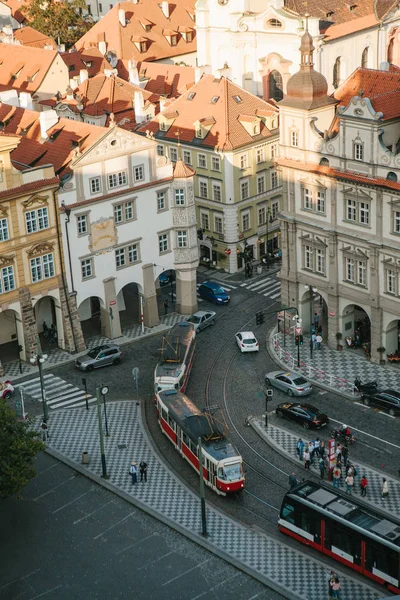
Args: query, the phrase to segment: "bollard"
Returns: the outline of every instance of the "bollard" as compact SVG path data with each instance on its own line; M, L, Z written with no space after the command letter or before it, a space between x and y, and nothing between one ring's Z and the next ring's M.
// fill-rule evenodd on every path
M87 451L83 451L85 452L82 452L82 464L86 465L89 464L89 455Z

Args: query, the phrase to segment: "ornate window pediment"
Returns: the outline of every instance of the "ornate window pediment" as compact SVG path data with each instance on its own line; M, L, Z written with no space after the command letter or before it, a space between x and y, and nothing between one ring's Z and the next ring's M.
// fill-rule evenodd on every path
M354 246L349 245L347 246L343 246L342 248L342 252L348 256L358 259L363 260L369 260L369 257L368 252Z
M0 205L0 217L6 217L8 212L8 207ZM400 199L399 200L400 202Z
M54 245L50 243L46 242L36 244L30 248L27 252L30 257L39 255L45 253L49 253L54 251Z
M25 208L29 208L33 205L39 205L37 206L47 205L48 203L48 197L50 196L44 196L39 194L35 194L26 200L22 202L22 204Z
M299 236L301 237L299 238L303 241L301 242L307 243L315 247L320 247L327 248L328 244L323 239L316 235L307 234L303 234Z
M13 255L5 255L0 254L0 267L2 267L10 265L13 263L15 256Z
M353 197L359 199L366 199L371 200L373 199L371 195L362 189L355 186L350 186L352 187L343 187L342 192L344 195L345 193L347 197Z

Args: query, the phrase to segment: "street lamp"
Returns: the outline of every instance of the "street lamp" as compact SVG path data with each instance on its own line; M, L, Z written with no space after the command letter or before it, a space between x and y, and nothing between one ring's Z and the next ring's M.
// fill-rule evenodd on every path
M43 422L47 425L48 417L48 409L46 399L46 393L44 385L43 374L43 365L47 359L48 355L42 353L41 345L39 336L37 336L37 353L31 356L30 361L33 365L38 366L40 382L42 402L43 404Z
M266 259L267 269L269 269L269 251L268 247L269 237L269 226L270 222L272 224L274 220L272 217L269 206L267 211L266 228Z
M301 343L300 343L302 332L302 319L300 319L298 314L296 314L292 319L296 321L295 330L295 341L297 336L298 336L297 350L297 367L300 368L300 347Z
M313 345L312 341L313 327L313 316L314 308L313 301L314 293L317 292L317 288L315 288L311 285L305 285L305 289L309 291L310 293L310 357L313 358Z

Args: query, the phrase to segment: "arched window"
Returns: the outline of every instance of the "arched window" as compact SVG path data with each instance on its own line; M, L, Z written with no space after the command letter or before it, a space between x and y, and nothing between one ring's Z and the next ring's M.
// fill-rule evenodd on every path
M320 165L323 166L329 167L329 163L330 164L328 159L324 157L320 160Z
M363 50L361 60L361 67L364 68L368 68L368 56L369 48L367 47Z
M386 179L390 181L397 182L398 180L397 174L394 172L388 172L386 178Z
M268 25L271 27L280 28L282 27L282 23L278 20L273 18L268 21Z
M338 56L334 64L333 71L333 86L335 89L339 87L341 75L340 73L341 69L341 58L339 57Z
M269 76L269 98L276 100L274 101L279 101L283 99L283 82L281 74L277 70L273 70Z

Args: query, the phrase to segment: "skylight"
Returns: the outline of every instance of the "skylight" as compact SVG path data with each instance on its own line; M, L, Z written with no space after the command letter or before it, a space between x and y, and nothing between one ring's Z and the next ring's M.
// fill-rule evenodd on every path
M215 102L216 104L219 98L219 96L213 96L211 100L211 103L215 104Z
M241 103L242 101L241 97L237 95L236 95L232 97L234 98L232 99L234 99L236 103Z
M191 94L190 92L187 98L187 100L191 100L189 101L193 100L196 94L195 92L191 92Z

